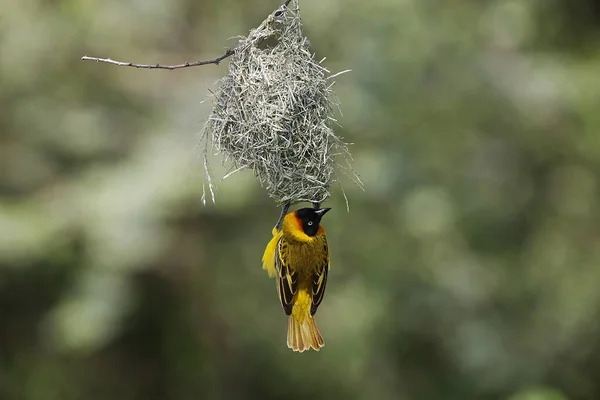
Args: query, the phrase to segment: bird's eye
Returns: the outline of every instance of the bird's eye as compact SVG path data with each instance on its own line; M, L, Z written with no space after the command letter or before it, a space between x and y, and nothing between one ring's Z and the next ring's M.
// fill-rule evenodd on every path
M313 225L313 221L308 221L307 225L308 223L308 226L312 226Z

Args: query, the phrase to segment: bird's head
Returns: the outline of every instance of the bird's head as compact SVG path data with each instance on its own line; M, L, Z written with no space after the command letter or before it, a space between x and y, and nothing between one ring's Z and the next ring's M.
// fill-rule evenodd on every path
M322 218L331 208L322 208L318 209L310 208L304 208L296 210L293 214L298 220L301 224L303 232L308 236L314 236L317 234L320 222Z

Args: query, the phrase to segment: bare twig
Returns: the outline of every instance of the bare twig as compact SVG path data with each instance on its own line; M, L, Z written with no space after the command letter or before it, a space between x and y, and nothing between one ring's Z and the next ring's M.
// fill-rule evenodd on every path
M274 15L277 16L281 15L282 11L288 6L291 1L292 0L286 0L284 4L282 5L278 11L276 11Z
M174 65L148 64L139 64L128 62L122 62L110 59L110 58L105 59L93 57L83 56L80 60L89 61L93 61L111 64L119 66L150 69L165 69L172 70L190 67L203 65L212 64L218 65L221 61L229 57L234 54L234 50L228 49L223 55L217 58L210 60L204 60L193 62L186 62L182 64Z
M110 64L118 66L151 69L165 69L172 70L190 67L212 64L219 65L220 62L234 54L234 50L228 49L223 55L211 60L204 60L193 62L186 62L182 64L174 65L148 64L140 64L129 62L122 62L110 59L111 58L101 58L85 56L81 57L81 60L88 61L93 61ZM284 8L288 6L291 0L286 0L281 8Z

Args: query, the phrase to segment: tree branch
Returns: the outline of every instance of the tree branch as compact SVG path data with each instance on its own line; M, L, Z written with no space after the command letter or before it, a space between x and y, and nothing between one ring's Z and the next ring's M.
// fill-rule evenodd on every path
M193 62L186 62L182 64L174 65L148 64L139 64L128 62L122 62L110 59L110 58L105 59L93 57L83 56L80 60L89 61L93 61L111 64L119 66L150 69L165 69L172 70L190 67L203 65L212 64L218 65L221 61L229 57L234 54L234 50L228 49L223 55L217 58L210 60L204 60Z
M110 59L111 58L101 58L85 56L81 57L81 60L86 61L93 61L110 64L118 66L151 69L165 69L172 70L190 67L212 64L219 65L220 62L234 54L234 50L228 49L223 55L211 60L204 60L193 62L186 62L182 64L172 65L150 64L140 64L128 62L122 62ZM286 0L284 4L279 9L283 9L289 5L292 0ZM282 11L277 11L276 15L278 15Z

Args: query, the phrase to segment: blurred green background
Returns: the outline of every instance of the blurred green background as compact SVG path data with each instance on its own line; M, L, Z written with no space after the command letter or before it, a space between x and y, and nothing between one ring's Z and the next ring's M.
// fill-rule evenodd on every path
M338 133L353 143L354 166L366 184L364 192L346 180L350 214L338 189L327 205L334 208L324 220L333 254L327 293L317 316L326 344L322 352L292 353L284 344L287 325L273 283L261 269L260 260L279 210L249 173L240 173L220 183L216 204L201 205L202 168L197 141L211 104L202 103L214 81L227 71L226 63L175 71L143 70L79 61L82 54L143 63L176 63L216 57L275 9L280 2L271 0L4 1L0 10L0 391L1 400L208 399L442 399L573 400L600 399L600 190L600 5L592 0L300 0L305 29L317 57L334 73L349 68L354 72L337 77L337 91L343 106ZM213 159L217 177L223 171Z

